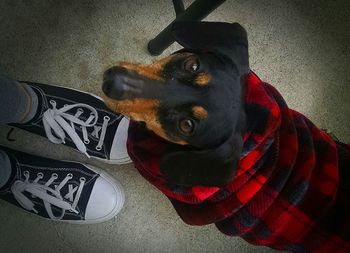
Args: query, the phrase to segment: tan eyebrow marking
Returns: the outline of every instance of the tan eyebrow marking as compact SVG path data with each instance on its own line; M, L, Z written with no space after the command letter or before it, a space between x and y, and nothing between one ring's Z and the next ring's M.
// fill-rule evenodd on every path
M148 65L136 64L134 64L126 62L120 62L116 65L122 67L123 67L130 71L134 71L138 73L139 75L143 76L152 80L163 80L162 72L165 66L174 56L170 55L154 62Z
M208 85L210 80L211 80L211 76L209 74L205 73L199 73L196 78L194 82L200 86L204 86Z
M195 117L202 120L203 119L207 118L208 116L208 112L201 106L194 106L192 109L192 110L194 117Z

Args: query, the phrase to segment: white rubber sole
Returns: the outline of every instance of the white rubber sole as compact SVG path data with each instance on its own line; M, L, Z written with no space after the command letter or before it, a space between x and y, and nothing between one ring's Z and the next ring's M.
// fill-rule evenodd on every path
M91 156L91 158L95 159L102 162L109 164L120 165L128 164L132 163L132 159L131 161L130 157L127 157L119 159L109 160L97 157ZM78 151L80 154L82 153Z

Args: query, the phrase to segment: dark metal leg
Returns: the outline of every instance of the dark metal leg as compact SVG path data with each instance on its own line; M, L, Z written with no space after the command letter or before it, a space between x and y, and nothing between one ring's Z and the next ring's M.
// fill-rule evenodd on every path
M179 21L191 20L196 21L202 20L204 18L224 2L226 0L195 0L185 11L183 5L182 0L173 0L174 5L177 16L176 19L172 22L162 31L153 39L148 43L148 50L151 55L159 55L174 42L174 40L171 34L171 27L174 22Z
M175 11L177 17L185 11L184 5L182 0L173 0L173 3Z

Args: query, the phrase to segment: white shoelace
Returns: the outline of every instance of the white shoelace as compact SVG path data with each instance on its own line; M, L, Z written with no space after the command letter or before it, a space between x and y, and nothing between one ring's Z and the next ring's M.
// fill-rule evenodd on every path
M73 175L70 173L60 182L58 186L53 189L49 187L58 177L58 175L54 173L48 181L43 185L37 182L44 177L42 173L38 173L36 178L33 182L29 182L29 171L24 171L25 181L18 180L12 185L11 190L15 198L18 202L24 209L38 213L38 212L34 207L34 203L22 193L25 191L31 193L33 198L38 198L42 199L46 210L50 218L54 220L58 220L62 219L65 214L66 210L73 212L77 214L79 213L76 209L82 191L86 180L84 177L81 177L79 186L73 187L70 183L68 186L68 193L63 197L70 200L74 203L71 204L62 198L60 191L67 182L73 178ZM60 216L55 216L52 211L52 205L56 206L62 209L62 212ZM76 191L76 195L73 201L73 195Z
M110 117L106 116L105 115L102 127L96 126L98 119L98 114L96 109L86 104L80 104L66 105L59 109L56 107L56 103L54 100L50 100L50 104L52 105L52 109L45 111L43 115L43 123L46 134L49 140L54 143L58 144L65 143L66 132L72 140L79 151L83 153L88 157L90 157L88 153L85 145L90 143L88 136L87 127L94 127L94 130L91 135L100 139L96 147L95 147L97 151L101 150L103 145L104 140L108 124ZM83 107L91 111L89 118L85 121L78 118L83 112ZM83 137L84 140L81 140L78 134L76 133L74 124L80 125L82 129ZM78 108L74 116L66 112L74 108ZM54 132L59 138L55 137L52 133L52 129ZM101 133L99 137L99 135L101 129Z

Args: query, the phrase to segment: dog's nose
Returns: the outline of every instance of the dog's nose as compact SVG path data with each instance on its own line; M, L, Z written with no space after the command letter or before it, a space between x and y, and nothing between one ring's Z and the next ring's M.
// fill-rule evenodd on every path
M102 89L106 96L115 99L126 99L135 97L141 94L144 86L144 81L140 78L134 76L128 72L125 68L121 67L113 67L107 70L106 70L103 76L103 82Z
M128 73L128 71L124 68L115 66L113 67L112 67L108 69L104 72L103 78L104 82L106 80L110 80L114 78L115 76L120 75L127 75Z

